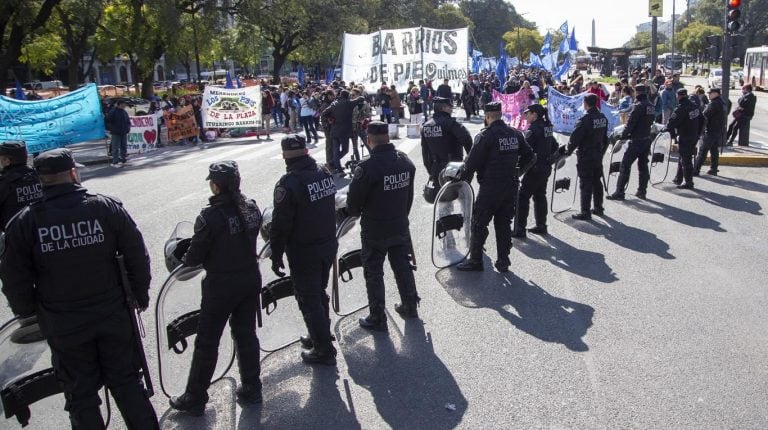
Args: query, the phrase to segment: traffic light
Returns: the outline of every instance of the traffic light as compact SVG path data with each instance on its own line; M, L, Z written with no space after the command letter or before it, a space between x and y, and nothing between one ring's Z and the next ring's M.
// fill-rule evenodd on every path
M730 33L735 33L740 29L741 25L739 20L741 16L741 10L742 0L728 0L727 7L727 28Z
M706 49L707 55L708 58L713 61L717 61L720 56L720 53L722 44L722 40L721 36L715 35L706 36L706 40L709 45Z

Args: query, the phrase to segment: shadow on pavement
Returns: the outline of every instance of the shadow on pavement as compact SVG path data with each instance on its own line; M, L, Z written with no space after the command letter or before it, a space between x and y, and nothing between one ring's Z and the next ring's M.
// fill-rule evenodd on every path
M618 280L615 274L607 264L603 254L575 248L552 235L538 236L529 234L527 239L514 242L514 248L530 258L541 260L546 260L557 267L582 277L605 283L611 283Z
M161 429L189 429L220 428L228 422L230 427L234 427L236 410L235 401L235 395L236 381L230 377L225 377L211 386L208 391L209 397L209 402L207 403L204 416L200 417L196 417L168 408L159 419L159 425ZM163 397L164 404L168 406L168 401Z
M488 308L496 311L518 329L543 341L562 344L570 350L581 352L589 350L588 345L581 339L592 325L594 310L591 306L552 296L545 290L534 283L525 281L511 273L502 274L495 272L461 272L450 268L437 271L436 279L456 302L463 306L473 308ZM477 276L482 276L480 281Z
M599 217L604 223L594 223L597 225L601 235L606 239L620 246L633 251L645 254L653 254L665 259L676 259L673 255L669 253L670 246L654 234L628 225L606 215Z
M404 333L400 334L395 323L390 319L389 332L370 332L359 327L356 316L339 320L338 332L341 349L351 378L356 385L370 391L380 417L391 428L434 428L445 429L459 426L468 404L452 374L435 353L432 344L431 333L425 331L424 323L418 319L407 319L403 321ZM335 424L333 428L343 428Z
M702 174L699 178L705 180L728 186L733 186L745 190L763 193L768 193L768 185L762 184L747 180L727 177Z
M635 209L642 212L657 214L673 221L696 228L709 229L718 232L727 232L721 226L720 222L704 215L688 211L653 200L644 200L628 198L620 204L622 204L633 207Z

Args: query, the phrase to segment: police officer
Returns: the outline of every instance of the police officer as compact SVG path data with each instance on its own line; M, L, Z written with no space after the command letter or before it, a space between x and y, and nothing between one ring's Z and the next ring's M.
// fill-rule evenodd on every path
M580 204L581 212L571 216L578 220L591 220L591 214L604 215L603 200L603 187L601 179L603 175L602 164L602 157L608 143L608 120L597 108L598 97L594 94L589 94L584 97L583 107L587 112L577 123L572 133L568 144L566 154L571 155L577 148L577 169L580 185ZM590 211L591 203L594 198L594 208Z
M413 253L408 216L413 202L415 166L404 153L397 151L389 141L387 124L375 120L368 126L370 156L356 167L347 198L347 206L350 216L360 216L362 246L361 255L369 303L369 315L359 320L360 327L375 330L386 330L385 298L383 264L387 255L393 271L402 304L395 304L395 310L402 316L408 318L418 317L417 307L420 300L417 292L409 256Z
M19 210L28 205L43 198L43 189L35 170L27 166L27 152L25 142L21 141L10 141L0 144L0 167L3 171L0 175L0 231L3 231L7 223Z
M619 140L630 140L621 162L620 172L615 192L605 198L612 200L624 200L626 186L629 181L632 163L637 160L639 176L639 185L635 196L645 200L647 187L650 177L648 162L651 148L651 127L655 118L655 106L648 100L647 89L644 85L637 85L635 89L637 96L628 120Z
M316 162L308 153L304 137L296 134L283 137L281 145L288 172L277 182L274 191L274 207L270 235L272 254L272 270L279 276L284 276L283 254L287 256L296 299L308 330L308 336L300 338L302 345L310 350L301 352L302 361L312 364L336 365L336 351L332 344L329 314L329 297L326 293L330 272L338 247L335 232L335 202L336 186L329 172L319 167Z
M256 240L262 219L261 213L255 201L247 198L240 191L240 176L237 163L233 161L222 161L210 165L207 179L213 196L209 200L209 205L202 209L195 222L194 233L189 248L183 258L184 265L192 267L202 265L207 274L202 282L202 300L194 353L185 393L170 399L170 407L197 416L203 415L208 398L207 391L216 368L219 342L228 319L236 348L241 380L241 384L235 391L241 402L260 403L262 399L260 376L260 353L255 324L261 286L261 279L256 252Z
M43 187L44 199L23 209L8 225L5 253L2 260L2 288L14 314L25 317L36 313L40 328L51 349L54 370L65 394L67 409L73 429L104 429L98 392L102 384L108 387L129 429L158 429L157 417L139 378L136 342L141 340L135 338L115 256L123 256L133 295L141 309L146 309L149 302L148 290L151 278L148 255L140 232L119 200L91 193L82 187L72 152L67 149L55 149L41 154L33 162Z
M476 171L480 185L472 216L470 248L470 258L456 267L461 271L483 271L482 257L483 249L488 233L488 225L493 218L496 235L497 251L496 269L501 272L507 272L510 264L509 255L511 247L511 222L514 215L519 182L519 172L524 172L536 162L536 156L520 131L510 127L502 120L501 102L492 102L485 105L484 113L486 126L475 138L473 146L465 162L464 178L470 178Z
M696 150L696 145L704 125L704 118L699 109L688 97L686 89L681 88L676 91L678 104L672 114L666 128L670 133L673 139L677 138L679 157L677 173L673 181L680 189L692 189L694 186L692 177L693 175L693 160Z
M525 134L525 139L536 155L537 162L523 177L518 200L518 212L515 217L515 227L511 236L518 238L526 238L526 228L531 199L533 197L536 226L528 231L535 234L548 234L546 220L548 211L547 206L548 202L546 196L548 180L552 170L552 157L559 148L553 134L553 126L544 107L539 104L531 104L523 113L525 118L530 125Z
M469 154L472 144L472 138L468 130L451 116L452 106L450 98L435 97L433 101L435 113L433 117L423 125L421 133L421 141L423 161L431 181L439 189L439 175L450 161L462 161L465 153Z
M701 145L696 158L694 167L693 176L698 176L703 165L706 160L708 152L711 159L710 169L706 173L712 175L717 175L719 158L719 151L718 147L722 141L725 124L725 105L721 96L720 88L713 88L709 90L708 95L710 102L705 108L702 114L705 118L706 126Z

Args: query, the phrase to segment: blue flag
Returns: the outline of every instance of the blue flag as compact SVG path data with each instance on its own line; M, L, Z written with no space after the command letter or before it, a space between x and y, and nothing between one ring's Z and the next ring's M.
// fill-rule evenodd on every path
M241 82L238 75L237 77L236 75L236 87L238 88L242 88L242 86Z
M568 71L570 67L570 61L569 56L566 56L564 61L560 68L559 69L553 76L556 81L560 81L566 76Z
M305 81L305 73L302 65L300 64L297 69L297 77L298 83L299 85L303 85Z
M330 67L329 67L326 73L326 83L329 84L333 82L334 78L334 67L332 66Z
M578 47L577 42L575 38L575 26L571 31L571 33L569 39L569 52L573 55L574 55L578 52Z
M234 87L231 76L229 71L226 71L226 75L225 88L231 89L234 88Z
M568 22L566 21L559 27L559 31L566 37L568 36Z
M549 32L547 32L543 45L541 49L541 55L547 55L551 53L551 36Z
M504 48L504 44L501 40L499 44L500 48L500 54L497 65L496 70L496 74L499 79L500 83L500 88L503 84L507 77L508 73L507 57Z
M18 100L26 100L25 92L24 91L19 81L17 80L16 79L15 98Z

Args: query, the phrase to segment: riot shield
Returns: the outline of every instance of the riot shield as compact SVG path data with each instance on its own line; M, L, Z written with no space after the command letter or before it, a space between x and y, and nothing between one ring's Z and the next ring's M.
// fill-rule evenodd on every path
M552 183L552 191L551 195L550 208L553 213L561 213L570 210L575 202L578 191L578 181L577 160L575 156L563 156L555 162Z
M155 310L158 359L158 369L162 391L168 397L184 394L191 365L199 319L202 294L201 282L206 272L200 267L178 266L169 276L160 289ZM219 354L212 382L219 380L228 372L234 361L235 353L228 322L222 334L219 346Z
M299 340L300 336L306 332L305 324L294 295L293 283L289 275L280 278L272 272L270 259L272 252L268 241L258 255L261 262L262 286L261 298L262 324L259 332L260 348L266 352L273 352L288 346Z
M471 220L474 201L474 193L470 184L465 181L452 181L444 184L437 194L433 208L433 223L431 257L434 266L439 269L455 265L463 261L469 253L471 230Z
M656 185L664 182L668 174L670 162L670 154L672 143L671 135L667 132L657 134L651 146L650 177L651 184Z
M362 265L361 252L362 247L361 238L361 231L358 217L346 217L337 228L338 251L333 265L332 274L333 278L331 300L333 310L337 315L344 316L348 315L364 308L368 305L366 288Z
M181 259L189 247L194 231L194 227L192 223L188 221L183 221L178 223L167 240L164 245L164 254L166 267L170 273L181 264Z
M610 191L612 186L617 182L620 173L621 163L625 153L628 147L629 141L625 140L611 139L613 144L609 146L603 159L604 166L605 182L606 191ZM627 184L625 184L625 190L626 188Z

